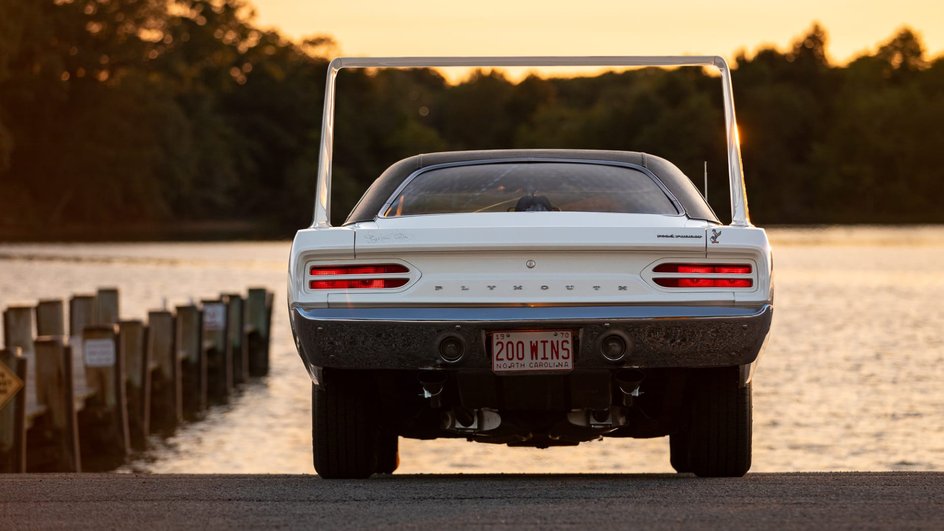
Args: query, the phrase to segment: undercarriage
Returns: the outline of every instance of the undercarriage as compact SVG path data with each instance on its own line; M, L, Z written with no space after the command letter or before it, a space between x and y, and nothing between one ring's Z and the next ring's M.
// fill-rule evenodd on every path
M751 416L750 383L745 381L742 366L700 369L647 369L575 370L565 375L498 375L482 370L321 370L318 385L313 385L312 431L315 468L326 478L364 478L376 473L392 473L398 465L398 436L421 439L464 438L470 441L531 447L570 446L604 437L670 437L671 465L679 472L692 472L700 476L742 476L750 467Z
M537 374L500 376L486 370L384 371L346 371L342 378L356 378L377 391L377 407L388 428L401 436L422 439L457 437L479 442L538 447L572 445L605 437L655 437L668 435L677 421L683 401L682 396L689 371L675 369L619 370L589 369L575 371L565 375L543 375ZM323 375L327 386L338 372L326 371Z

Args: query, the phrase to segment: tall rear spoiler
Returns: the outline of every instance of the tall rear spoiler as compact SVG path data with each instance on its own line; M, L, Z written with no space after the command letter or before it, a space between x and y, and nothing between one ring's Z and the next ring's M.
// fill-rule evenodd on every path
M313 227L330 227L330 203L333 154L336 78L340 70L348 68L416 68L459 67L568 67L576 66L651 67L705 66L717 68L721 76L724 103L732 226L749 226L750 222L742 166L738 131L736 121L730 70L725 59L719 56L571 56L493 57L413 57L335 58L329 63L326 84L315 203Z

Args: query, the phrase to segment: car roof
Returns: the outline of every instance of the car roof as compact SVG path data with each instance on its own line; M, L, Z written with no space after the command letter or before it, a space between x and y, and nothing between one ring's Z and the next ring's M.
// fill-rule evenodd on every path
M648 153L625 151L558 149L514 149L502 150L451 151L416 155L398 161L385 170L368 189L348 217L345 224L374 220L383 206L404 180L417 171L427 167L452 163L484 161L491 162L505 160L526 162L530 160L545 162L555 159L568 160L584 160L598 162L614 162L632 164L646 168L653 173L678 200L688 217L719 223L718 218L691 181L680 169L665 159Z

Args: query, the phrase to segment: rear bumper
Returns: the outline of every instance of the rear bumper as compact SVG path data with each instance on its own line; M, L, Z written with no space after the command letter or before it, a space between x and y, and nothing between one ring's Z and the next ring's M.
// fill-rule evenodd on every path
M488 334L501 330L569 329L576 333L575 368L670 368L748 365L756 360L764 344L772 320L772 306L767 304L757 307L661 306L459 307L389 308L291 308L291 322L298 350L313 377L323 367L347 369L491 369ZM630 348L621 360L615 362L603 357L600 348L602 338L615 332L626 338ZM458 337L464 345L464 354L459 361L450 363L440 358L439 343L448 336Z

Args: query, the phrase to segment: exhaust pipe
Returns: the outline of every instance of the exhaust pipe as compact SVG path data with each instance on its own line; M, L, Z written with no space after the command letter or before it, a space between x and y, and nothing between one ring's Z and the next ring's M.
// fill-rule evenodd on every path
M494 410L484 408L471 410L463 408L456 408L455 410L446 412L443 417L443 428L452 431L460 433L470 433L487 432L498 428L501 424L501 418L498 412Z
M445 373L427 372L419 374L419 379L422 389L422 396L429 401L431 408L438 408L442 406L441 399L441 395L444 389L447 377Z
M567 416L567 421L571 424L575 426L587 427L595 429L613 429L627 425L627 419L623 410L621 407L611 407L604 409L578 409L570 411Z
M641 372L633 370L624 370L618 372L615 377L618 389L622 393L624 406L631 406L635 398L641 396L642 392L640 388L644 376Z

